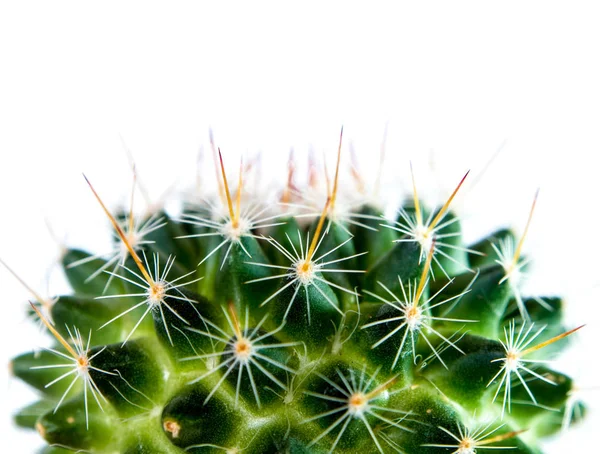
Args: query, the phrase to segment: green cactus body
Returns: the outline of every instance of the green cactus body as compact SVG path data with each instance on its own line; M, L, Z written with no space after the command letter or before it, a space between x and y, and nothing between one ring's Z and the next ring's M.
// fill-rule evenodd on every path
M242 197L240 175L237 196L231 197L224 169L221 201L187 205L176 219L163 212L134 221L127 212L111 218L116 232L114 254L107 260L76 249L65 252L63 266L74 293L51 303L39 301L31 306L58 341L51 349L20 355L11 363L14 374L40 392L40 400L15 415L18 425L37 429L50 446L42 452L157 453L443 453L472 454L486 448L501 448L504 453L539 453L539 439L561 430L563 420L575 421L584 409L580 402L571 402L572 381L543 362L566 343L560 298L522 298L513 275L523 267L520 249L511 232L502 230L469 247L462 244L459 221L449 207L456 190L442 208L427 211L416 196L403 207L396 222L388 222L373 204L355 204L348 215L339 215L338 166L333 186L321 215L307 225L287 207L275 213Z

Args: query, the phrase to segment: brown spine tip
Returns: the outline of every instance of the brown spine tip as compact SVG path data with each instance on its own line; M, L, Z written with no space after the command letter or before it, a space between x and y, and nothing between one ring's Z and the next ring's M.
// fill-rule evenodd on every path
M503 434L498 435L478 442L476 446L483 446L501 441L508 439L513 438L529 430L527 429L522 429L524 430L513 431Z
M58 342L60 342L63 346L71 355L75 360L79 359L79 355L77 353L73 348L56 329L53 325L41 312L36 306L33 302L29 301L32 308L37 315L43 323L48 329Z
M341 157L342 142L343 134L343 125L341 128L338 147L337 154L336 170L334 178L333 189L331 196L330 210L334 207L337 195L338 187L339 176L339 172Z
M220 165L221 171L221 175L224 187L224 192L226 197L227 205L232 223L237 228L237 223L232 201L225 170L222 156L220 148L218 150L218 154Z
M322 213L316 228L309 250L308 250L305 263L306 269L308 269L308 264L312 259L316 250L316 247L318 243L324 224L331 202L331 198L328 197L326 202Z
M462 178L459 183L450 196L431 223L428 227L428 230L430 233L441 220L448 209L453 200L466 179L470 172L469 169Z
M413 189L413 200L415 212L416 220L418 225L423 225L423 219L422 214L420 208L420 204L416 185L413 168L412 163L413 162L409 162L410 166L411 177Z
M573 329L558 335L548 340L534 346L528 348L520 353L520 356L523 356L527 354L545 347L562 339L571 335L585 326L587 326L584 324Z
M151 276L143 265L139 256L135 251L120 225L108 209L84 173L83 176L95 197L111 223L113 227L123 243L127 248L131 256L145 279L150 286L154 286L155 283Z
M530 226L532 220L538 197L539 193L539 187L536 191L530 210L526 226L524 231L520 239L517 247L515 251L512 263L512 269L516 266L519 260L524 242Z
M238 183L236 202L235 215L235 221L236 225L239 221L241 212L241 201L243 186L243 177L244 171L243 160L244 159L240 158L240 163Z

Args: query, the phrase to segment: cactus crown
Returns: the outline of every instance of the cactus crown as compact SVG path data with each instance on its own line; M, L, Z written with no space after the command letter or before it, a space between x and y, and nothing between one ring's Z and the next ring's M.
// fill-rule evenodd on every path
M572 397L572 379L550 368L547 359L563 347L571 333L562 322L563 301L556 297L524 297L519 289L528 261L521 256L524 239L503 228L469 247L462 243L460 221L450 206L468 175L468 171L442 206L430 208L421 203L413 176L413 195L390 221L368 197L347 197L339 184L342 135L333 180L328 182L325 201L314 203L314 173L305 192L295 189L293 161L278 203L257 199L245 189L245 168L241 163L236 189L232 191L220 151L213 150L220 183L216 197L185 204L177 217L160 210L136 218L132 207L113 215L88 181L115 234L113 251L103 256L66 248L61 263L74 292L49 301L33 293L32 314L41 321L56 342L53 347L15 357L12 366L15 375L40 391L40 400L17 413L17 424L37 429L49 444L42 452L189 453L442 453L471 454L491 448L517 453L539 453L539 441L580 418L585 407ZM365 184L353 169L358 188ZM533 216L534 200L525 233Z

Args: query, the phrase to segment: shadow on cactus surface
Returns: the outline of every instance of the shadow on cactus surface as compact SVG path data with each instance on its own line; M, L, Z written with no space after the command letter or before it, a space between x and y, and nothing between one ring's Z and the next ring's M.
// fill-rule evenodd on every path
M574 330L563 325L563 301L557 297L524 297L519 289L529 261L520 254L535 207L535 199L522 237L502 229L472 245L462 244L460 220L452 209L452 201L469 175L465 175L441 207L427 207L419 198L414 177L412 194L392 220L385 218L377 199L356 174L353 190L340 186L341 134L335 173L319 191L315 169L303 191L295 185L291 163L287 186L273 200L249 193L245 179L248 169L241 166L235 182L227 177L221 153L213 149L219 182L217 195L185 202L175 216L161 209L134 217L135 176L130 209L111 213L92 184L87 182L115 230L113 251L100 257L81 250L65 249L61 263L74 293L48 301L34 295L31 316L40 320L55 342L53 347L21 355L11 363L14 374L39 392L40 400L16 414L17 425L37 430L49 445L41 452L150 453L473 453L499 449L507 453L540 453L539 440L567 428L582 417L586 407L574 398L571 378L552 369L549 360L563 348Z

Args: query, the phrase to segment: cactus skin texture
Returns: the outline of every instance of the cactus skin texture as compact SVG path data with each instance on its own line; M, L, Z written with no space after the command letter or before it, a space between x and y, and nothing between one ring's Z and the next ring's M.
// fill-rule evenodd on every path
M518 288L527 263L520 255L523 238L503 229L469 247L462 245L460 223L450 205L465 178L443 206L429 210L419 200L413 178L414 195L403 204L395 221L385 220L379 207L365 199L352 198L339 185L341 138L335 175L318 208L310 209L311 198L286 188L280 199L289 204L256 202L245 188L241 170L233 192L221 161L215 160L220 175L219 192L210 202L187 203L176 217L160 211L133 219L133 209L111 214L90 185L116 232L114 253L107 258L68 248L61 261L74 293L49 302L36 297L31 315L41 319L56 342L52 348L21 355L11 363L14 374L40 392L40 400L16 414L17 425L36 429L48 444L43 453L84 452L137 454L148 453L448 453L469 454L501 447L503 453L540 453L539 439L556 433L582 417L585 407L573 398L572 379L551 369L546 360L564 348L572 331L562 323L563 303L559 297L524 298Z

